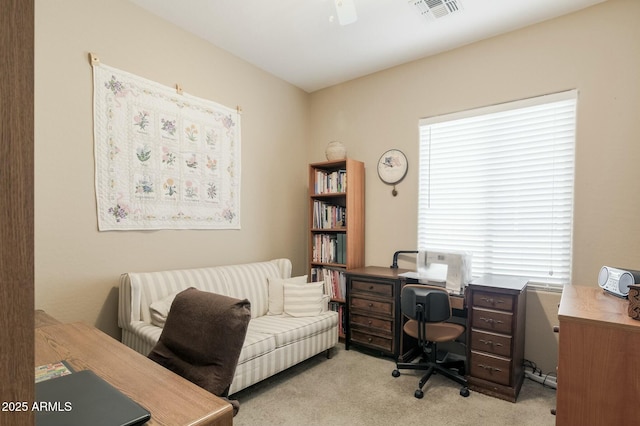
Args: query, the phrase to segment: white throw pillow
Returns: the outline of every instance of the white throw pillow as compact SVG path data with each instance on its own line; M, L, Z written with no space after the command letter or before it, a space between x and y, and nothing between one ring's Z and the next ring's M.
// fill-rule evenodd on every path
M268 315L280 315L283 313L284 303L284 293L283 286L285 282L296 283L307 283L307 275L306 275L284 279L276 277L268 277L269 291L269 306Z
M151 323L159 327L164 327L171 305L177 294L181 292L182 290L168 295L164 298L150 304Z
M303 317L320 315L323 311L324 293L323 295L324 282L318 282L302 284L290 283L284 282L284 313L294 317Z

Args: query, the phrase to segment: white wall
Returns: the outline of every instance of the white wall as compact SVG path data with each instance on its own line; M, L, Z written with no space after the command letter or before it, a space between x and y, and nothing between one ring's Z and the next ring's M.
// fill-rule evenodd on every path
M125 0L36 0L35 61L35 284L36 306L63 321L86 321L115 336L119 333L116 322L118 281L120 274L129 271L144 271L228 264L284 257L292 258L295 274L305 271L306 190L308 137L308 94L173 26ZM97 53L101 62L171 87L179 82L187 93L231 107L242 106L242 146L241 230L207 231L172 230L137 232L97 232L94 173L92 106L92 73L87 52Z

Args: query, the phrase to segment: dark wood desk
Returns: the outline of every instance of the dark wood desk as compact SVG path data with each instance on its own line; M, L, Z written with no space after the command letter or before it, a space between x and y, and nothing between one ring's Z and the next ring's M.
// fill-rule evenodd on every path
M56 320L36 312L35 348L35 366L66 360L76 370L90 369L151 412L152 416L147 425L164 425L168 426L183 425L199 426L204 425L231 426L233 422L232 406L227 402L157 364L95 328L83 323L55 324Z
M401 313L400 302L400 294L403 286L418 281L400 275L412 270L404 269L393 269L388 267L369 266L361 268L346 270L347 282L347 293L345 327L346 331L345 347L348 351L350 344L354 344L378 351L404 362L410 356L405 354L409 347L414 348L415 341L404 342L402 328L404 321ZM452 308L461 311L465 309L465 300L464 295L452 295L450 299Z
M470 389L515 403L524 379L524 335L527 279L512 277L487 276L473 281L465 289L465 294L449 296L454 315L452 320L466 325L467 332L462 340L466 345L467 373ZM400 362L409 362L417 355L416 340L405 334L402 329L405 319L401 313L400 293L403 286L418 281L401 275L411 270L370 266L362 268L347 270L347 307L345 349L354 344L382 352L393 357Z

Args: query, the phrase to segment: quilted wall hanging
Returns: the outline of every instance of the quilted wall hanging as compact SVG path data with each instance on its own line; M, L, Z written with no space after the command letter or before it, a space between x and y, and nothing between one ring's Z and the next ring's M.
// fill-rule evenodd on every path
M240 109L231 109L213 102L181 93L181 89L171 88L102 64L91 54L94 83L94 131L98 225L99 231L120 230L178 229L240 229Z

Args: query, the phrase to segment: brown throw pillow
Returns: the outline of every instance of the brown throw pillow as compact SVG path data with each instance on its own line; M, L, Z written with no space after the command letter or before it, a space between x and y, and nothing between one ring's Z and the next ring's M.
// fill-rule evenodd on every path
M192 288L177 294L173 302L158 342L149 355L152 360L218 396L226 397L233 378L251 316L250 302Z

